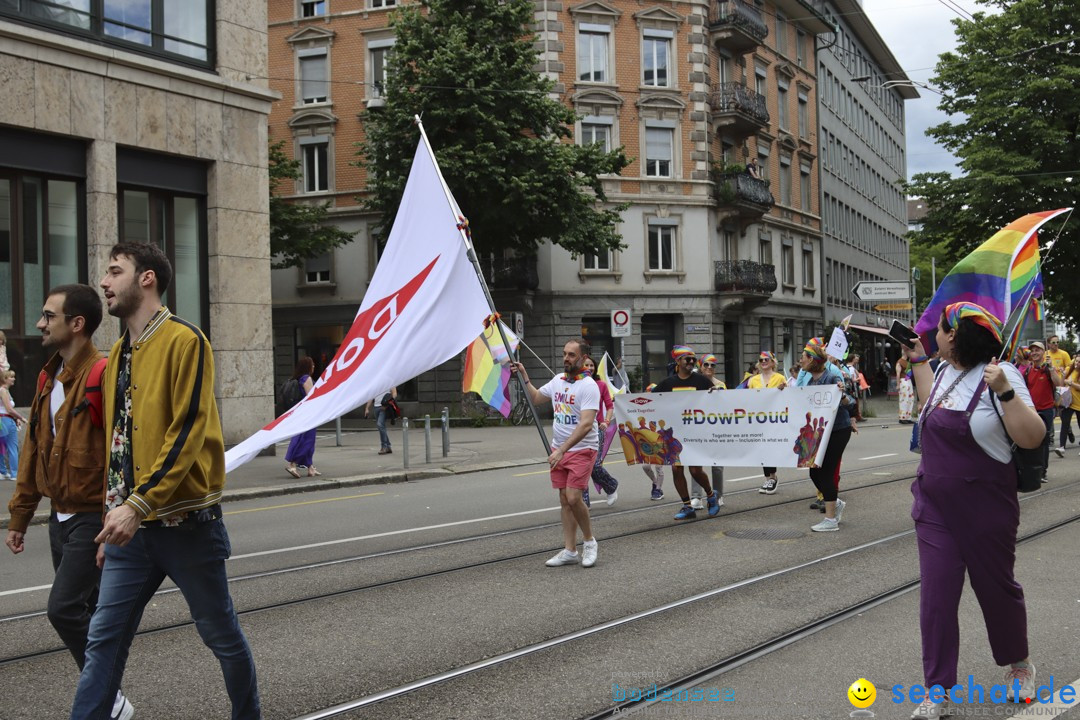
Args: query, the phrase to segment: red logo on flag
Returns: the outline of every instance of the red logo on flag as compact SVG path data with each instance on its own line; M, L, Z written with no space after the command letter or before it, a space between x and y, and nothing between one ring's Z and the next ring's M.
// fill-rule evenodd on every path
M415 295L439 259L438 255L434 260L399 290L375 303L361 314L357 316L334 358L323 372L305 401L330 393L348 380L375 348ZM266 426L263 430L271 430L294 411L290 410Z
M652 401L651 399L642 397L638 397L633 399L628 402L638 405L643 405L651 403Z

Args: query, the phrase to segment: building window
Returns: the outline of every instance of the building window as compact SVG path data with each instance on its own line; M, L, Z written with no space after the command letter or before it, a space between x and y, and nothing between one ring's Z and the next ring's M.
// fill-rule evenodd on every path
M814 254L811 245L804 245L802 254L803 276L803 284L804 288L812 289L815 285Z
M162 296L162 302L176 314L205 328L206 318L203 300L206 296L205 276L203 272L206 222L205 198L182 195L159 189L120 187L119 192L119 239L123 242L151 243L161 248L173 266L174 276L169 288Z
M769 165L770 149L768 145L758 145L758 171L760 179L766 181L769 179Z
M386 8L393 7L397 4L397 0L371 0L371 8Z
M305 280L306 284L331 284L331 256L329 252L314 258L307 259L304 266Z
M642 53L643 59L642 65L644 74L643 81L644 86L663 87L671 87L670 70L671 44L673 33L669 31L646 29L644 33Z
M583 269L589 271L610 271L612 268L612 254L610 250L598 254L586 253L583 256Z
M777 120L778 128L786 130L788 127L788 85L782 82L778 84L777 95L777 108L778 106Z
M792 194L792 180L791 157L787 155L782 154L780 160L780 201L782 205L791 206Z
M329 90L327 54L325 48L313 50L302 50L298 59L302 104L309 104L327 102Z
M612 118L585 117L581 123L580 145L584 145L595 144L600 145L603 151L608 152L611 150L612 142Z
M610 82L609 65L609 46L610 26L586 23L581 23L578 30L577 45L578 80L585 82Z
M302 144L303 168L303 176L304 192L308 193L329 191L329 169L328 164L329 144L328 139Z
M759 321L759 345L761 351L774 351L774 323L772 318L761 318Z
M800 166L800 184L801 206L805 212L812 212L812 195L811 190L812 186L811 179L811 165L803 163Z
M794 248L790 239L784 239L782 250L782 281L785 286L794 286L795 282L795 273Z
M776 49L778 53L783 54L787 53L786 41L787 23L783 15L777 11L775 24L776 32Z
M203 0L186 0L182 2L165 0L42 0L0 0L0 15L16 17L76 35L98 39L111 45L209 66L211 61L214 4Z
M668 178L673 176L672 167L674 132L672 128L646 128L646 176Z
M653 271L675 271L675 235L676 227L671 225L662 225L650 224L648 228L648 270Z
M759 239L759 260L762 265L773 265L774 263L772 244L771 239L766 236L761 236Z
M798 65L803 68L807 67L806 62L806 34L801 31L797 31L796 36L796 60Z
M802 92L798 92L798 130L800 138L809 138L808 95Z
M755 66L755 90L762 98L767 97L767 72L766 68L759 66Z
M301 17L316 17L326 15L326 0L301 0Z
M813 321L806 321L804 324L804 335L807 340L815 336L815 325Z
M387 62L394 43L393 39L369 41L368 45L368 74L366 78L368 85L367 99L384 98L387 78Z

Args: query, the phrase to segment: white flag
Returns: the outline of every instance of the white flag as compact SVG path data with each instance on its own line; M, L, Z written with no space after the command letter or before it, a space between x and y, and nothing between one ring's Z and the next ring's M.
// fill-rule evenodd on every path
M265 447L331 421L457 355L481 333L484 320L491 312L460 233L456 209L448 200L431 153L421 137L404 193L385 249L352 326L333 359L303 401L226 453L226 472L247 462Z

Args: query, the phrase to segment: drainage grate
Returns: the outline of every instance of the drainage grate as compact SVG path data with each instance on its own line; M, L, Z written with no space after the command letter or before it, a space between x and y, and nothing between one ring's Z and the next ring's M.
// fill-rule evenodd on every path
M784 528L750 528L725 531L724 535L737 539L756 540L779 540L794 539L806 536L804 532L792 529Z

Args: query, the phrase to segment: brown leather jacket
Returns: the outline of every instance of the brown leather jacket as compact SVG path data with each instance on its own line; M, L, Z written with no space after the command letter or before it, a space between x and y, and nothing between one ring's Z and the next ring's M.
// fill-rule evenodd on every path
M56 376L62 358L55 354L45 366L46 380L34 397L29 415L30 427L21 450L16 489L8 507L10 514L9 530L25 532L42 496L49 497L53 511L68 513L83 512L103 512L104 472L107 454L104 429L93 426L88 408L73 412L83 402L88 375L95 362L104 355L89 341ZM55 417L56 433L54 438L50 416L50 396L56 380L64 385L65 399Z

